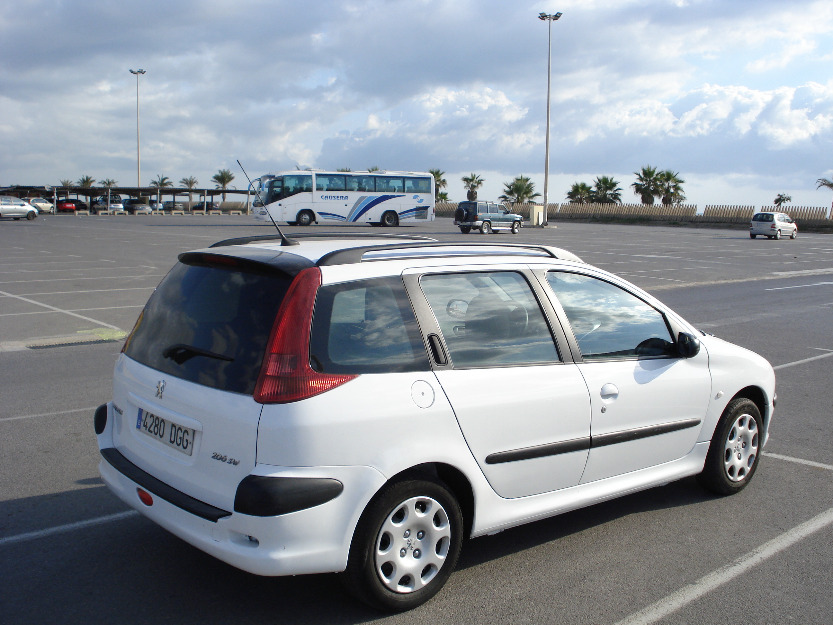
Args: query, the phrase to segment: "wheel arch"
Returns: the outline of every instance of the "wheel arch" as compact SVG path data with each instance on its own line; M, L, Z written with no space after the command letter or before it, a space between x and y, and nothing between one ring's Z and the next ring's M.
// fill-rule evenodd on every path
M391 477L386 483L396 482L408 479L419 479L427 476L441 481L449 488L460 506L464 522L464 539L470 537L474 519L474 491L471 483L464 473L454 466L440 462L430 462L414 466L404 470Z
M768 430L769 424L771 417L769 406L770 402L764 390L757 386L752 385L739 390L731 399L729 403L739 398L745 398L750 400L755 404L759 411L764 422L765 429ZM772 403L774 404L774 398Z

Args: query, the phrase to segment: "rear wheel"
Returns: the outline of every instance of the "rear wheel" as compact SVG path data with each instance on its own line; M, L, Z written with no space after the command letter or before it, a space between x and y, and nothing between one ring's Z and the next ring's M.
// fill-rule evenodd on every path
M297 225L302 226L308 226L312 224L314 220L314 215L311 211L307 210L302 210L297 214L296 221Z
M460 226L460 230L463 234L467 234L470 233L471 229L471 226Z
M480 227L480 232L483 234L489 234L493 231L492 230L490 222L486 221L483 221Z
M779 230L777 230L774 236L774 237L776 240L780 240L782 235L781 231Z
M344 579L346 586L357 598L378 609L389 611L405 611L425 603L441 589L453 571L461 549L463 524L459 504L444 484L430 479L414 479L387 484L366 508L358 524L351 547Z
M750 235L749 235L751 239L755 239L757 235L755 234L750 233Z
M386 227L395 227L399 225L399 219L397 214L393 211L386 211L382 216L381 220L381 224Z
M726 408L712 438L703 471L697 477L702 486L715 493L725 495L736 493L743 489L753 477L758 465L763 432L762 418L756 404L749 399L740 397L733 400Z

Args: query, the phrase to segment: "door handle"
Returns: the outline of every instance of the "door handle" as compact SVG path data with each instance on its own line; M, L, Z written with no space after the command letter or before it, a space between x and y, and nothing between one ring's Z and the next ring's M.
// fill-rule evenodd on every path
M607 383L602 386L600 393L602 400L612 400L617 398L619 393L619 389L615 384L611 383Z

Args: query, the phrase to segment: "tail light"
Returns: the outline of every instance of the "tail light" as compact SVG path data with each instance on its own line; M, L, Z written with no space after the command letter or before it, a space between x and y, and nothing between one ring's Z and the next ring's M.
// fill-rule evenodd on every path
M310 334L315 298L321 283L321 273L317 266L303 270L295 277L286 294L276 317L254 393L254 400L260 403L289 403L309 398L325 392L354 379L357 375L319 373L309 366L309 350Z

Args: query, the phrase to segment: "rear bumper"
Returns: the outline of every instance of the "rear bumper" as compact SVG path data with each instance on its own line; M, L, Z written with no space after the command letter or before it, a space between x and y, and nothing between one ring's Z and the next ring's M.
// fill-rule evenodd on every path
M385 482L384 476L371 467L281 467L259 464L239 485L236 493L218 493L226 501L235 503L226 507L219 507L196 499L155 478L151 473L135 465L113 446L112 428L107 427L105 417L112 407L104 405L97 413L96 425L101 458L98 471L108 488L126 504L183 540L222 561L253 574L274 576L343 571L346 566L351 540L360 515L371 498Z

